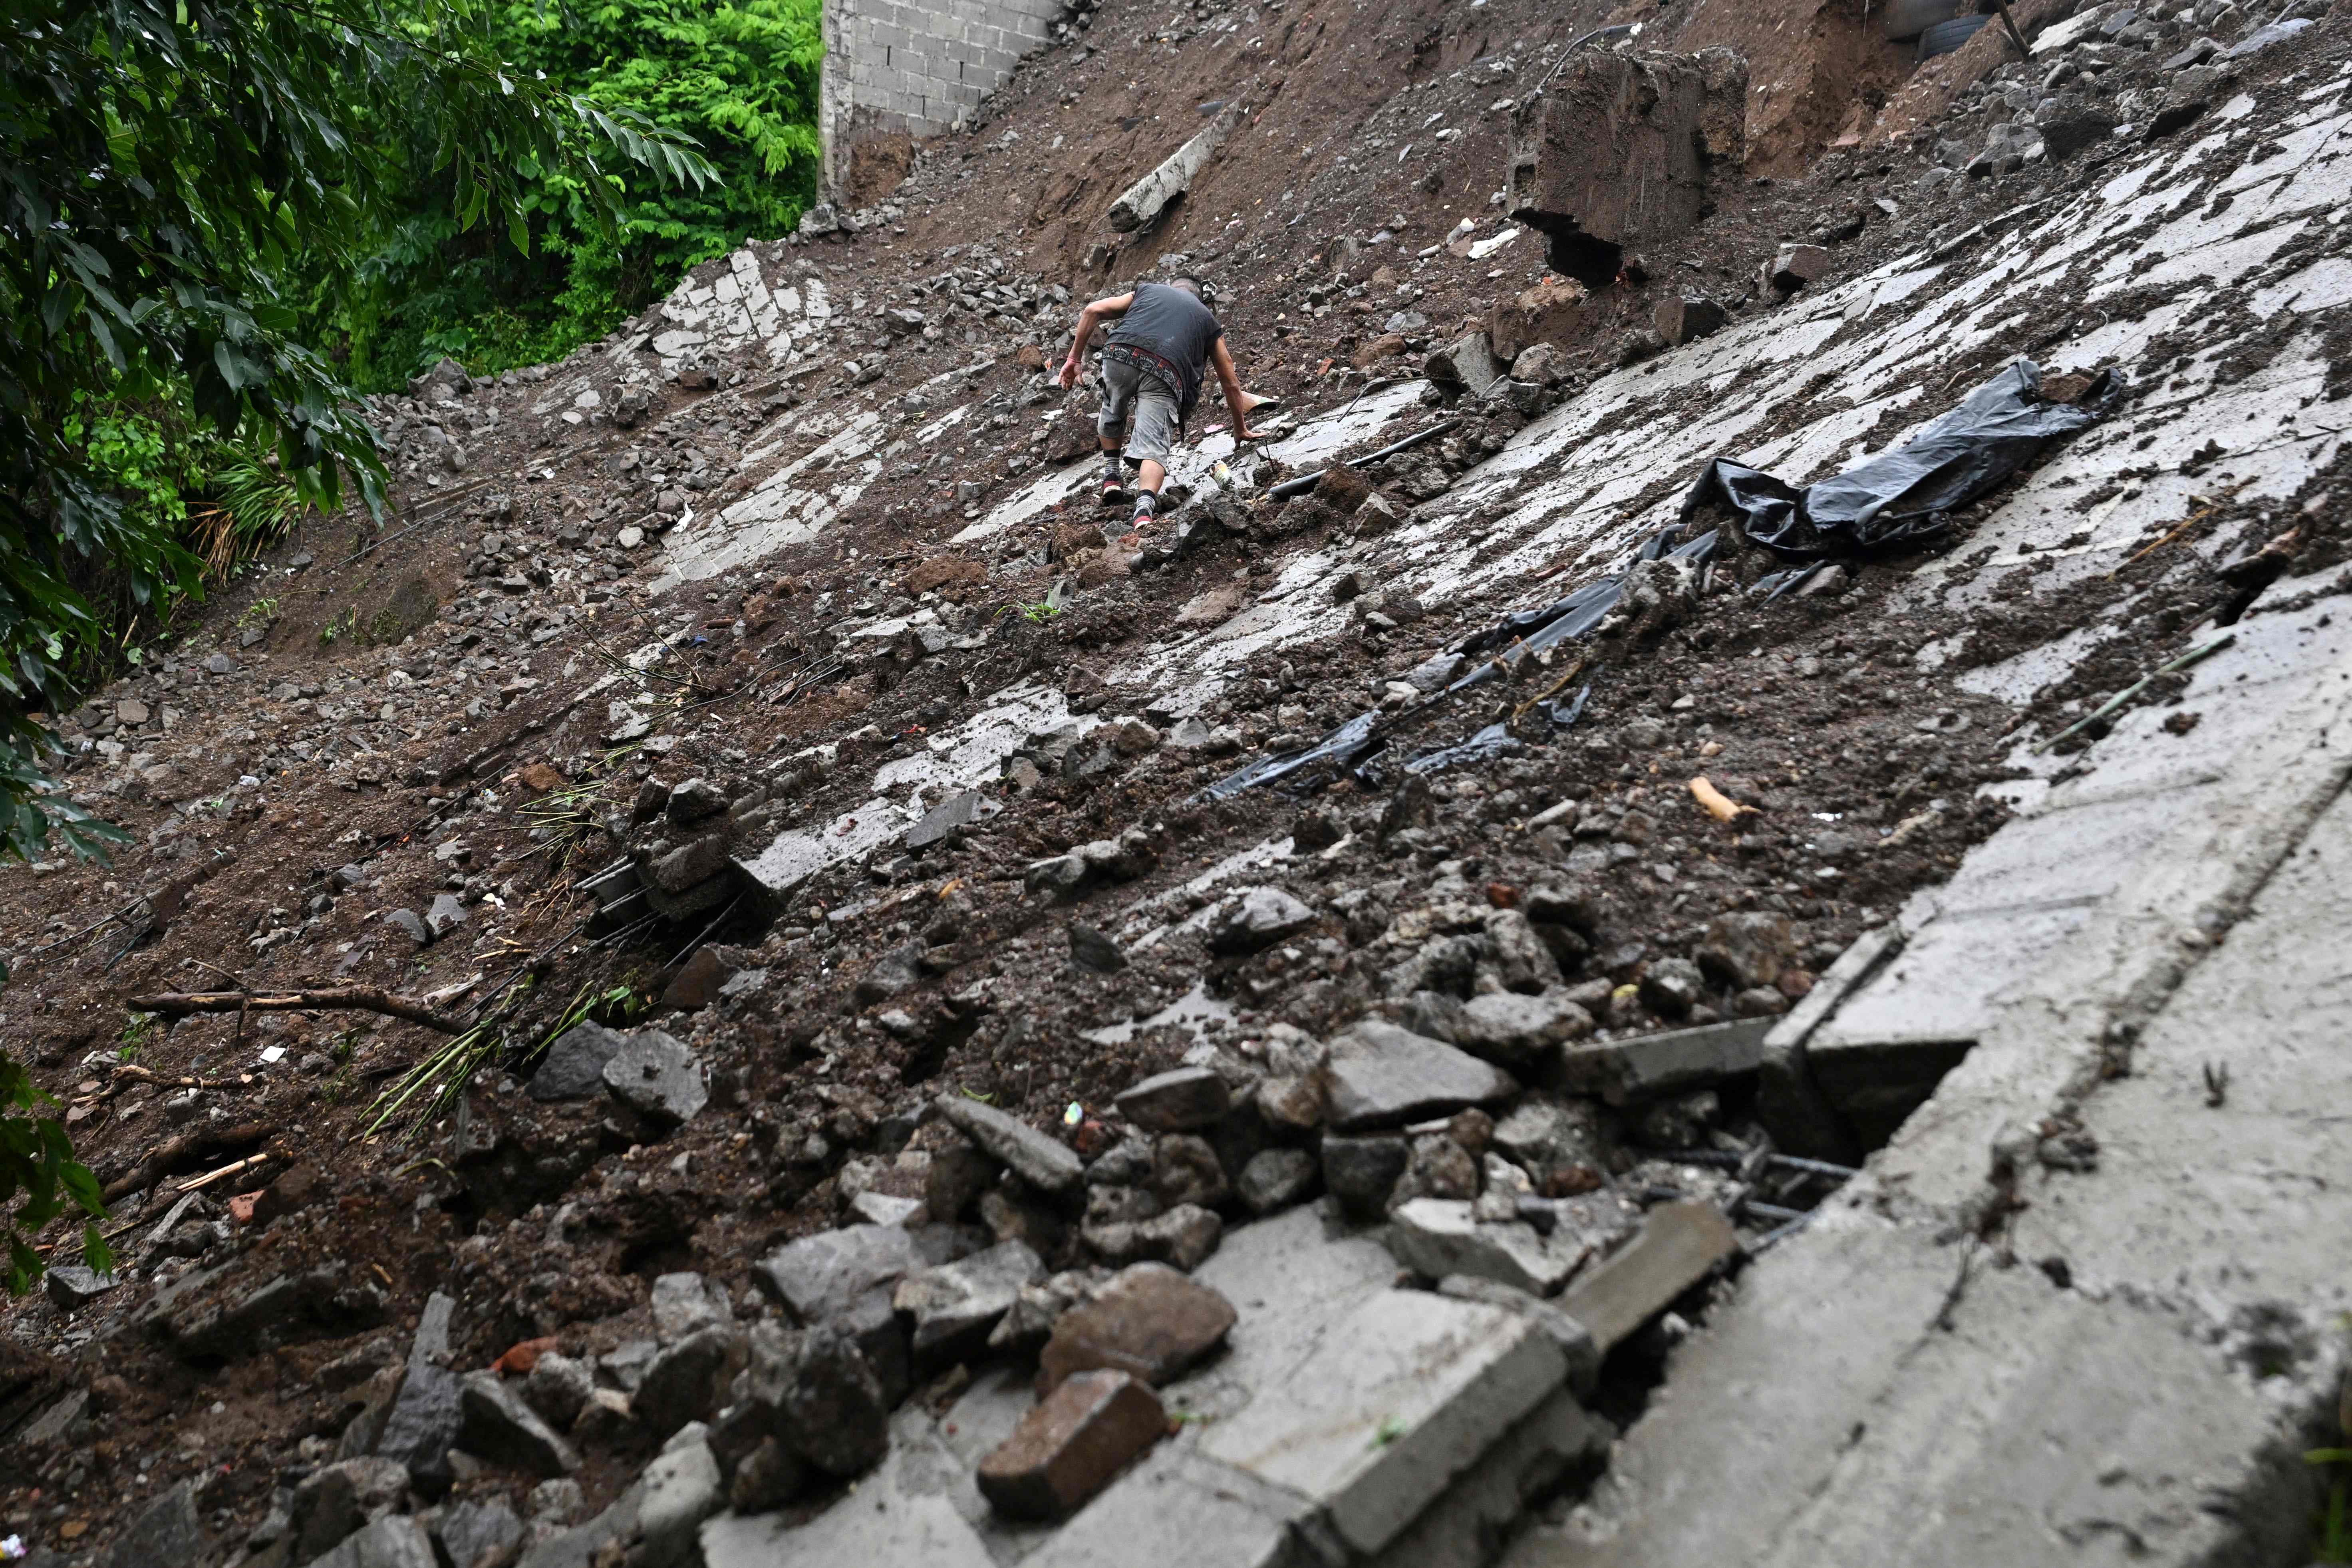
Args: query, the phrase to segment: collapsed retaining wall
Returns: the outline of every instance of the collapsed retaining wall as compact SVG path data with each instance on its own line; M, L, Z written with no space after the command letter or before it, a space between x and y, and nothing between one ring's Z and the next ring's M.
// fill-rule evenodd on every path
M892 135L917 137L944 132L1006 80L1024 56L1048 44L1067 8L1063 0L827 0L824 9L824 59L821 85L820 130L824 146L824 182L828 195L845 192L854 184L853 153L859 144Z

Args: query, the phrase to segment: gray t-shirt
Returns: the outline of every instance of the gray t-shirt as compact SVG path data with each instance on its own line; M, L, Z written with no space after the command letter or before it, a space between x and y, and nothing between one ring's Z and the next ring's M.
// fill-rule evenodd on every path
M1135 287L1130 307L1110 331L1108 342L1113 347L1141 351L1131 361L1166 381L1172 370L1177 381L1170 386L1182 413L1188 415L1198 399L1210 358L1223 331L1204 303L1190 292L1171 286L1147 283Z

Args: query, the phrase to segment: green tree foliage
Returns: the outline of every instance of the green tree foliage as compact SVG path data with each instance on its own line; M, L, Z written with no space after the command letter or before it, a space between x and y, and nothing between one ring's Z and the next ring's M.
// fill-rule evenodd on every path
M26 1240L70 1206L86 1215L81 1248L82 1261L100 1272L111 1272L114 1259L98 1224L105 1217L100 1186L91 1172L75 1160L66 1130L51 1112L57 1102L34 1084L20 1063L0 1056L0 1210L5 1210L9 1258L0 1279L11 1294L23 1295L45 1273L46 1262ZM7 970L0 964L0 988L5 988Z
M105 631L79 583L100 566L138 604L197 589L200 563L156 498L155 452L123 410L163 410L268 460L301 504L333 506L348 490L380 507L382 464L336 369L307 342L282 279L299 260L329 275L355 270L405 207L419 170L443 182L456 228L502 227L512 243L528 243L534 206L553 180L564 183L581 223L616 226L625 196L615 170L703 188L716 176L686 135L508 65L494 45L496 8L476 0L14 0L0 18L0 854L30 858L54 832L76 853L96 854L118 833L69 805L43 769L56 743L37 715L67 697L68 648ZM397 123L408 139L394 148L365 130Z
M436 168L429 146L413 142L402 151L412 172L400 218L349 277L320 272L311 284L323 341L333 342L358 385L388 390L445 354L479 374L559 358L581 342L602 335L673 285L686 268L757 238L789 233L814 193L819 146L814 120L823 49L819 0L503 0L482 13L488 39L503 58L614 113L628 112L699 144L720 174L717 184L688 188L639 169L616 174L617 230L607 231L573 169L518 165L528 247L503 246L457 223L455 172Z
M599 153L679 184L708 185L715 174L684 137L631 111L563 91L501 59L477 0L15 0L0 16L0 856L32 858L55 833L74 852L96 856L124 835L70 804L44 765L58 747L40 713L70 696L68 671L122 619L84 592L100 576L142 605L197 591L201 569L182 498L189 431L201 428L234 456L217 510L228 528L264 526L291 505L335 506L348 490L379 510L383 466L335 369L307 342L281 279L299 257L330 275L354 268L402 208L419 169L443 181L457 229L500 224L514 244L529 242L532 205L554 179L571 189L578 219L614 228L623 193ZM45 1266L26 1238L72 1206L102 1217L101 1193L22 1065L0 1056L0 1205L9 1245L6 1288L27 1289ZM111 1261L94 1222L82 1241L85 1260L102 1269ZM398 123L412 139L394 154L364 129Z

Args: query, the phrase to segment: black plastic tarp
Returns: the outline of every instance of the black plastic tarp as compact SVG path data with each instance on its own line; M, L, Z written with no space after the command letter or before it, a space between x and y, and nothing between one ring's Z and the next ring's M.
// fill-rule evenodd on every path
M1685 500L1680 517L1686 527L1711 506L1727 506L1743 515L1748 539L1788 555L1808 558L1924 543L1949 529L1948 513L1994 488L2038 458L2047 442L2098 423L2120 403L2127 384L2113 370L2102 372L2074 404L2049 403L2041 396L2039 366L2021 358L1904 445L1809 487L1795 487L1769 474L1722 458L1711 462Z

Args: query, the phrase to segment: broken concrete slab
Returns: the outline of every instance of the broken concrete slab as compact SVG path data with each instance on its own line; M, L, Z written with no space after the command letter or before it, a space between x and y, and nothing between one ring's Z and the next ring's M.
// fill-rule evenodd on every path
M1509 1074L1455 1047L1376 1018L1360 1020L1331 1039L1328 1068L1329 1103L1333 1126L1345 1131L1398 1125L1506 1099L1517 1090L1517 1082Z
M1371 1562L1371 1568L1489 1568L1497 1542L1507 1539L1533 1505L1558 1490L1577 1471L1591 1468L1603 1459L1616 1433L1606 1420L1587 1412L1572 1392L1558 1389L1486 1450L1454 1485L1430 1505Z
M1639 1235L1626 1247L1587 1273L1559 1300L1560 1309L1587 1328L1603 1355L1738 1249L1738 1238L1728 1220L1711 1205L1667 1204L1651 1209Z
M1164 163L1120 193L1102 219L1122 234L1149 226L1169 203L1183 195L1242 119L1242 101L1235 98L1209 123L1208 128L1171 153Z
M1569 1386L1580 1394L1589 1393L1598 1378L1602 1355L1590 1331L1556 1303L1495 1279L1454 1274L1439 1279L1435 1288L1440 1295L1496 1307L1532 1320L1555 1340L1567 1362Z
M1425 1197L1404 1202L1391 1216L1387 1243L1400 1263L1430 1280L1459 1274L1495 1279L1545 1297L1558 1290L1587 1258L1591 1247L1572 1232L1546 1237L1524 1220L1480 1220L1474 1203L1463 1200Z
M1592 289L1614 282L1629 252L1661 252L1696 223L1706 205L1710 152L1702 124L1738 123L1748 88L1745 65L1709 71L1691 58L1585 50L1569 57L1548 90L1522 101L1514 117L1505 208L1509 215L1549 237L1550 268ZM1728 147L1713 154L1736 171L1741 150ZM1709 111L1712 99L1733 105L1729 114Z
M1613 1104L1623 1104L1707 1086L1756 1072L1762 1059L1763 1042L1776 1020L1770 1016L1738 1020L1601 1041L1580 1041L1568 1047L1561 1057L1561 1086L1580 1092L1598 1094Z
M1379 1552L1513 1426L1562 1383L1567 1365L1556 1343L1533 1322L1499 1310L1421 1292L1390 1291L1370 1298L1328 1328L1322 1341L1279 1386L1265 1388L1243 1412L1213 1426L1200 1442L1202 1454L1300 1494L1323 1510L1337 1534L1357 1552Z

